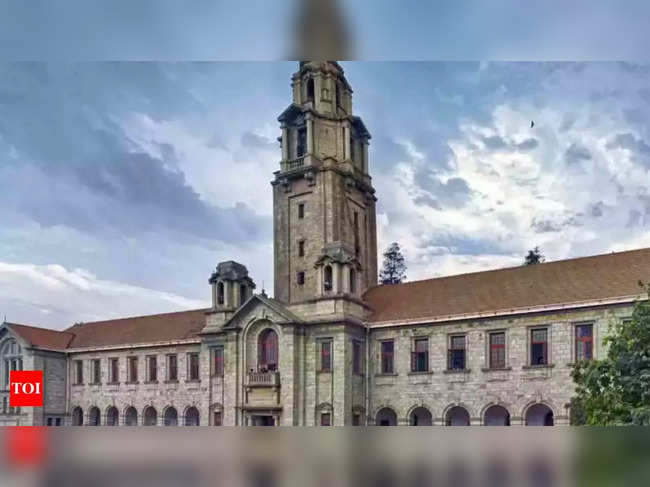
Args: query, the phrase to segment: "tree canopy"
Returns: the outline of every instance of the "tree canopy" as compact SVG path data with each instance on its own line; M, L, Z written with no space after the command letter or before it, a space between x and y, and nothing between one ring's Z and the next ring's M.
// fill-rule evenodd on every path
M573 377L576 384L576 395L572 401L572 423L599 426L628 425L650 425L650 301L644 300L636 303L631 319L613 321L609 332L603 342L608 349L606 357L602 359L578 363L574 366ZM646 285L646 292L650 290Z
M525 258L524 265L532 265L542 263L545 261L545 257L537 246L535 248L529 251Z
M402 283L406 278L406 267L405 260L398 243L394 241L383 254L384 258L382 269L381 268L379 279L381 283L385 285Z

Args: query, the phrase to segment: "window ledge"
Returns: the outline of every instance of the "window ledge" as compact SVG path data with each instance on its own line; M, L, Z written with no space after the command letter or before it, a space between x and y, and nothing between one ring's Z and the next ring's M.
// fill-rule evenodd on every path
M144 384L158 384L158 380L153 380L155 381L145 381Z
M471 369L447 369L442 372L445 374L453 374L470 373L471 371Z
M119 382L107 382L106 385L111 386L119 385L121 383Z
M376 373L375 376L378 377L383 377L381 376L387 377L394 376L398 376L398 374L396 373Z
M522 369L526 370L533 369L545 369L554 368L556 364L540 364L538 365L526 365L522 366Z
M91 386L99 386L103 384L100 382L92 382L88 384Z
M189 379L184 381L187 383L199 383L202 381L199 379Z
M127 381L126 384L129 385L136 385L140 383L139 381Z
M76 383L72 384L73 388L75 386L79 387L77 386L82 386L86 385L86 384L82 382L83 383Z
M178 380L165 380L164 383L167 384L177 384L178 382Z
M407 375L411 376L426 375L432 375L433 373L433 371L412 371L407 373Z
M511 371L512 369L512 367L492 368L488 367L486 368L481 368L482 372L492 372L507 371Z

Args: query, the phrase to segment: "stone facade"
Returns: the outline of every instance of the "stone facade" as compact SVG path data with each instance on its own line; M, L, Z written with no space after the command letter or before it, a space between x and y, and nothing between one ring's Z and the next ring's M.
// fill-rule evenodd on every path
M630 316L634 299L570 306L529 307L516 312L484 314L473 319L459 318L384 323L372 321L373 310L364 293L377 284L376 198L369 173L368 146L370 135L360 119L352 114L352 91L339 65L333 62L302 62L292 80L293 102L279 118L282 130L282 160L272 182L274 200L275 298L253 293L255 285L244 266L233 261L221 263L210 277L212 306L202 314L201 329L182 339L121 342L99 346L38 347L8 323L0 326L0 367L19 367L45 371L45 407L1 412L0 424L53 424L58 420L66 424L133 425L267 425L302 426L327 425L568 424L568 405L574 389L570 375L576 348L576 325L590 324L594 358L605 354L602 339L612 321ZM490 358L490 333L502 333L504 360L495 367ZM21 346L22 364L14 366L6 352L13 341ZM532 344L533 330L545 329L546 342ZM140 318L132 319L133 337L139 336ZM544 351L544 363L532 364L532 355ZM130 361L137 357L137 379L132 379ZM114 325L109 322L94 327L99 335ZM172 355L176 360L177 378L170 377ZM156 379L151 377L151 359L155 360ZM112 378L114 359L118 377ZM5 382L2 393L6 398L8 386ZM75 326L63 333L74 335Z

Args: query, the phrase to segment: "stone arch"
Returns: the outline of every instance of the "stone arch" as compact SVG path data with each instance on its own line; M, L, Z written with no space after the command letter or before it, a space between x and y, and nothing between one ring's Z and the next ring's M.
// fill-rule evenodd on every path
M390 407L386 406L378 410L375 416L375 424L378 426L397 426L398 420L395 410Z
M100 409L96 406L91 406L88 411L88 416L87 425L90 426L100 426L101 424L101 414Z
M443 421L446 426L471 426L471 415L470 411L468 407L461 403L449 405L445 410L443 414Z
M123 415L124 419L123 424L126 426L138 426L138 413L136 408L132 406L127 406L124 411Z
M548 401L532 401L526 405L522 413L522 417L526 426L553 426L555 423L556 413L554 408Z
M163 412L163 422L164 426L178 426L178 414L177 409L173 406L167 406Z
M106 408L105 415L105 426L119 426L119 411L115 406L111 405Z
M430 408L423 404L411 406L407 414L409 426L433 426L433 415Z
M184 426L200 426L200 415L198 409L194 406L190 406L185 409L184 415Z
M80 406L76 406L72 411L72 426L81 426L84 424L83 417L83 410Z
M254 372L258 370L259 351L258 347L260 336L265 330L270 329L276 333L278 338L278 353L283 335L282 330L273 322L267 318L253 317L246 325L242 337L245 347L244 354L244 358L246 366L246 372ZM278 354L278 363L279 361L279 352Z
M155 407L149 405L144 408L143 413L143 426L156 426L158 421L158 413Z
M258 335L257 345L258 365L258 371L277 371L279 363L279 335L271 326L262 330Z
M490 403L484 407L481 414L482 424L485 426L510 426L510 413L508 409L504 404L498 403Z
M327 402L324 402L317 405L315 409L315 425L321 425L322 414L329 414L330 422L330 426L333 419L333 407L331 403Z

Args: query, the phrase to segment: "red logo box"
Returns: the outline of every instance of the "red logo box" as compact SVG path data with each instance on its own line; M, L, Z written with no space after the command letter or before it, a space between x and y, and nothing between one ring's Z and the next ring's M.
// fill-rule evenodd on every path
M43 371L10 371L10 407L17 407L29 406L33 407L43 407Z

